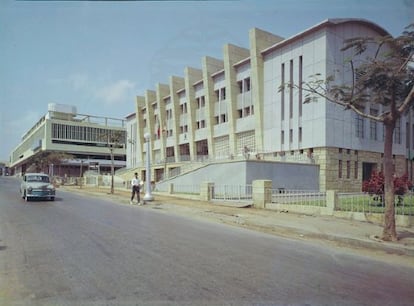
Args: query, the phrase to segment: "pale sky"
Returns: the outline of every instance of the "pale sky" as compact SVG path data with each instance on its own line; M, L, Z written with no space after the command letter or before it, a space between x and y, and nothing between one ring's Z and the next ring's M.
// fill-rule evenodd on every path
M201 60L204 55L222 59L222 45L229 43L248 48L248 32L251 28L256 27L287 38L330 18L364 18L377 24L397 37L407 25L414 22L414 0L275 0L157 1L22 1L0 0L0 161L8 161L10 153L19 143L22 135L36 123L47 111L48 103L55 103L75 105L79 114L84 114L123 118L135 110L135 95L143 95L146 89L154 90L157 83L167 83L170 75L182 76L185 67L201 68Z

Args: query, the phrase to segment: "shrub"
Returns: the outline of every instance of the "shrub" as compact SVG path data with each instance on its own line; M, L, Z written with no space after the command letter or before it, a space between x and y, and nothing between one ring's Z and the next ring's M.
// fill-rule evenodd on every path
M362 191L372 195L378 196L381 201L384 193L384 176L382 172L373 171L369 180L364 181L362 187ZM394 194L399 197L399 202L401 201L401 197L413 186L411 181L408 178L408 174L404 174L404 175L400 177L394 176Z

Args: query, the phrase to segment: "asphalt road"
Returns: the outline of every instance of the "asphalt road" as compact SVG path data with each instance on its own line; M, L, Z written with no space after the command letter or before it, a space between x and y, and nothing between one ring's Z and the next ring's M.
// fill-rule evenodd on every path
M331 247L281 238L240 228L163 213L156 210L135 206L119 205L108 200L59 191L55 202L38 201L26 203L19 197L17 180L0 176L0 305L414 305L414 267L401 266L347 253Z

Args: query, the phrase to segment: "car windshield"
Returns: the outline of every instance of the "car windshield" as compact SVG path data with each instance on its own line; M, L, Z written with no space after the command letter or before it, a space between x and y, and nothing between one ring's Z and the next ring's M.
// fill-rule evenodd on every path
M49 183L49 178L48 176L34 175L30 175L32 176L27 176L27 177L26 181L29 182L42 182Z

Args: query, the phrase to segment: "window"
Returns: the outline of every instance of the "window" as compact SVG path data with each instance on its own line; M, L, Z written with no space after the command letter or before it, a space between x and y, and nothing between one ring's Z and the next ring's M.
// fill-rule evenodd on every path
M373 140L378 140L377 131L377 122L374 120L370 120L370 139ZM378 114L378 110L374 109L370 109L370 114L374 116L377 116Z
M338 178L342 178L342 160L339 160L338 163Z
M348 160L346 163L346 178L348 179L350 178L351 162Z
M303 57L301 56L299 56L299 78L298 83L299 89L298 87L299 93L299 99L298 103L299 109L299 115L301 118L302 114L303 95L302 85L303 79Z
M180 134L187 133L188 131L188 125L183 125L185 126L180 126Z
M285 98L284 89L280 91L281 97L281 120L284 120L284 103ZM281 86L284 87L285 85L285 65L283 62L281 65Z
M299 135L298 136L299 142L302 142L302 127L299 127Z
M406 129L405 127L406 133L406 148L409 149L410 147L410 133L409 124L410 123L406 122Z
M202 129L206 127L206 122L203 118L203 120L197 121L197 130Z
M216 102L222 101L226 99L226 90L224 86L223 88L222 88L215 90L216 100Z
M355 161L354 164L354 178L357 179L358 177L358 161Z
M247 92L249 92L251 89L250 77L243 79L237 82L240 94Z
M250 116L250 107L245 107L244 112L245 116Z
M221 100L225 100L226 98L226 90L224 86L222 89L221 87Z
M293 118L293 86L294 82L293 77L293 69L294 65L293 64L293 60L290 60L290 78L289 83L290 81L289 92L289 118Z
M399 144L401 144L401 119L398 119L396 122L395 126L394 135L394 143Z
M289 132L289 142L292 143L293 141L293 129L290 129Z
M196 108L199 109L203 107L205 107L205 97L203 96L199 96L201 97L197 97L196 100Z
M247 92L248 92L252 89L251 88L250 78L246 78L244 81L245 87L244 91Z
M361 115L357 114L355 116L355 121L356 135L354 135L358 138L364 138L364 119Z
M187 112L187 103L184 103L180 105L180 110L181 114L186 114Z
M243 81L242 80L237 82L239 90L240 95L242 92L243 94Z
M411 132L412 130L411 134L412 148L413 150L414 148L414 123L412 126Z
M284 142L284 131L281 131L281 143L283 146Z

